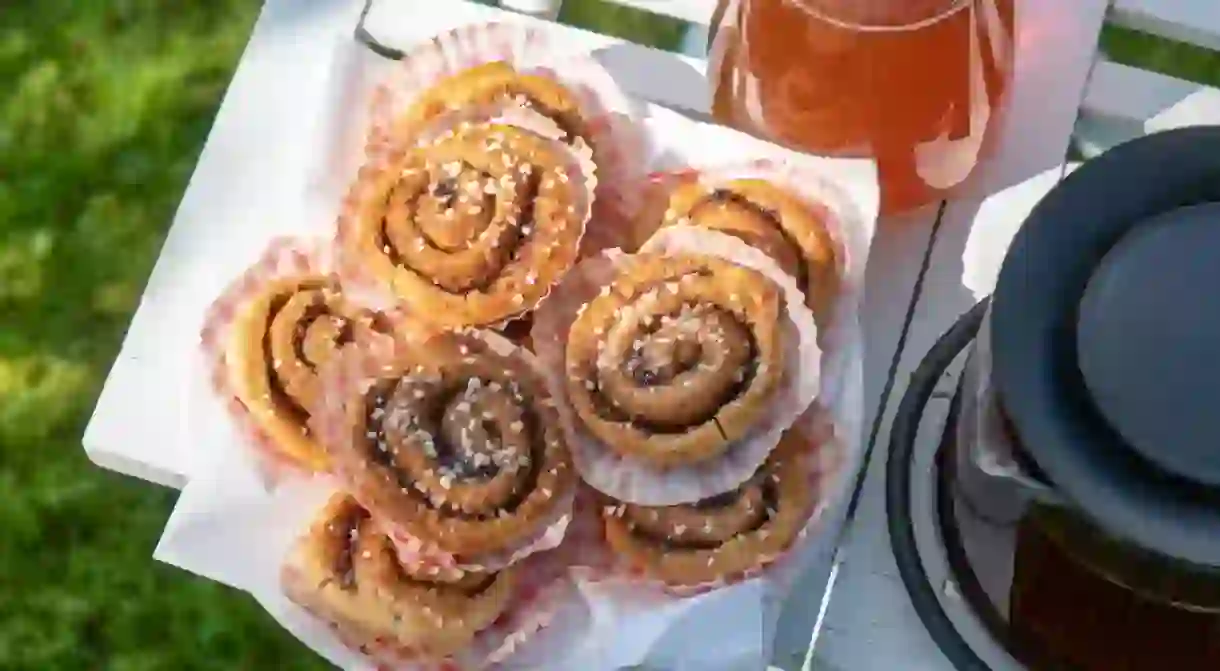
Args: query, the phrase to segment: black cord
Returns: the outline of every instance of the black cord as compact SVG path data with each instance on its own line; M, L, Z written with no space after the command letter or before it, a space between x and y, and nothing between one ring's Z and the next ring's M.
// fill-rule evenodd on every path
M857 475L848 501L843 523L834 540L834 551L830 565L836 568L840 565L848 544L846 540L851 531L857 510L862 498L872 458L883 423L901 359L910 331L918 301L927 273L930 268L932 256L947 209L948 201L940 201L936 216L913 289L893 356L887 374L887 379L879 398L877 410L865 445L861 471ZM833 592L836 573L832 567L831 578L823 595L820 614L814 626L809 649L809 655L815 649L824 625L823 617L827 611L828 600Z
M402 60L406 54L401 50L384 45L369 33L365 25L366 19L372 7L374 0L366 0L354 32L354 37L357 42L363 45L381 57L392 60Z
M917 278L912 291L912 298L908 305L903 324L887 374L887 379L879 398L878 408L867 439L862 460L863 467L857 477L849 496L843 525L834 544L835 550L832 564L838 564L841 555L846 547L844 540L853 527L852 523L862 499L871 461L884 420L888 401L892 393L901 359L910 331L925 277L929 269L936 241L947 207L947 201L941 201L938 210ZM819 633L816 629L814 633L815 640Z
M912 375L906 392L899 405L892 425L886 471L886 503L887 523L896 564L916 611L934 641L959 671L990 671L990 667L974 652L957 630L940 605L935 588L928 580L917 545L910 512L912 459L924 410L944 372L973 341L980 328L990 300L984 299L965 314L938 340Z

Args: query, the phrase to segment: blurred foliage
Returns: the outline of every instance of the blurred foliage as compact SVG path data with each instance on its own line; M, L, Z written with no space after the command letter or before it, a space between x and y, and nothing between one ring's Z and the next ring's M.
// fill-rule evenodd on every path
M0 13L0 77L6 94L0 104L0 493L0 669L13 671L322 668L243 595L152 561L151 553L175 497L170 491L101 471L88 463L79 444L84 425L141 291L258 11L258 3L247 0L112 0L94 3L69 0L4 0Z
M622 38L629 41L671 51L679 50L688 25L683 21L612 3L605 0L565 0L559 18L562 23Z

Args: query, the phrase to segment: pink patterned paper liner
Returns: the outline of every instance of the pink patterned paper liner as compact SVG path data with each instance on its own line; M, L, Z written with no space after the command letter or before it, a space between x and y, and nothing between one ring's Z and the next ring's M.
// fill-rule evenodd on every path
M815 542L824 513L829 507L836 480L844 476L847 448L841 437L836 436L833 423L824 410L813 406L800 419L798 425L804 427L809 438L809 449L806 459L808 485L816 494L808 513L807 522L787 549L777 556L759 557L759 563L746 571L727 575L721 579L697 585L675 586L650 578L639 568L621 560L610 548L605 538L602 514L605 504L586 498L579 499L574 523L568 535L585 549L576 561L573 574L577 582L610 584L622 582L646 586L676 598L689 598L762 576L783 585L792 582L799 567L793 563L804 548Z
M360 211L372 201L381 202L374 187L387 172L395 171L409 152L426 150L426 146L450 140L457 132L484 124L501 124L513 126L551 140L564 147L568 161L564 167L570 175L579 175L579 188L573 184L571 191L575 205L583 211L584 217L579 247L583 252L593 246L602 246L615 238L606 231L615 227L595 224L594 217L601 216L600 221L618 222L620 214L598 209L596 193L600 185L598 169L590 154L558 142L556 138L562 131L549 119L526 109L498 106L451 112L433 120L406 144L388 141L367 155L365 163L360 167L341 204L333 244L337 272L344 281L345 289L367 302L390 309L402 302L385 282L368 271L367 264L350 252L357 243L355 232ZM485 328L500 330L536 309L537 305L523 305L521 311ZM538 303L546 300L545 294Z
M412 534L366 492L356 485L361 474L336 469L336 475L394 544L399 561L408 569L455 580L470 571L497 571L542 552L552 550L562 543L571 520L573 498L570 494L557 499L551 515L540 523L536 533L497 552L475 556L458 556L438 546L435 541ZM310 409L312 428L322 442L344 441L349 403L364 396L378 375L416 346L422 345L429 338L442 332L397 311L391 315L397 337L377 340L362 348L348 348L323 367L320 375L325 390L316 407ZM529 351L490 331L477 329L462 329L460 333L481 339L502 355L519 356L536 368L536 362Z
M760 271L782 288L785 297L786 379L769 410L746 437L732 445L724 455L708 462L659 470L639 461L623 457L590 434L568 400L566 380L566 349L570 328L581 308L614 280L622 263L631 263L631 256L612 251L579 264L552 294L551 300L535 313L533 341L556 399L576 467L587 484L617 500L646 505L670 505L692 502L735 489L757 471L780 440L783 433L813 401L820 389L822 355L818 345L818 329L798 287L770 258L736 238L718 232L677 225L654 236L642 249L662 254L691 253L709 255Z
M271 282L295 276L317 275L337 277L333 271L329 249L320 241L290 237L273 238L258 261L232 282L206 310L200 334L200 343L212 389L218 398L223 400L238 429L248 440L256 458L256 465L270 484L294 475L309 475L299 462L286 454L272 437L255 421L248 408L239 399L229 377L226 350L232 336L232 328L244 305Z
M422 93L442 79L481 65L504 61L522 74L546 77L564 86L575 98L590 137L599 170L604 177L597 197L629 218L636 214L641 203L638 194L646 169L644 162L646 142L643 132L635 122L634 104L615 81L612 75L589 54L557 55L561 50L543 28L502 22L465 25L442 33L408 51L393 73L375 89L371 106L368 151L373 153L402 140L394 138L396 121Z
M659 191L659 197L666 198L676 187L695 182L702 184L710 191L720 185L736 179L757 179L769 181L796 196L819 218L836 244L836 258L840 280L846 282L855 282L855 278L863 276L863 269L859 267L849 251L860 242L849 240L852 228L845 222L855 215L848 193L831 179L813 169L796 166L772 159L760 159L743 163L652 172L648 178L651 185Z
M489 627L476 635L469 649L444 659L430 657L416 650L381 639L369 640L318 613L309 605L293 599L294 603L326 623L339 641L349 649L364 655L377 665L378 670L395 671L491 671L510 661L515 653L551 624L555 615L566 602L579 597L569 576L565 556L556 551L534 555L523 564L512 605ZM300 576L287 570L283 577L286 592L291 598L293 581L300 581Z

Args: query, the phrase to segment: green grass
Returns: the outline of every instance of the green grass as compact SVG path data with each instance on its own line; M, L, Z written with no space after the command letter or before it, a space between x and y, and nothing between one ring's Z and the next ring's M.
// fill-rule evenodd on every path
M1198 47L1176 43L1129 30L1113 28L1103 33L1102 48L1109 57L1116 61L1192 81L1205 83L1220 84L1220 57L1214 52Z
M319 669L325 666L273 624L250 598L151 561L151 551L175 498L173 492L101 471L88 463L78 443L85 424L258 11L257 0L0 0L0 279L0 669L16 671L109 671ZM593 0L567 0L564 20L658 46L676 47L683 27ZM1136 35L1108 36L1107 46L1127 60L1144 58L1169 71L1220 79L1220 61L1213 55L1148 42Z
M258 10L257 3L237 0L75 2L71 0L8 0L0 11L0 76L5 92L0 107L0 499L0 668L17 670L100 669L116 670L309 668L311 660L246 597L154 562L149 557L175 496L170 491L97 470L85 458L78 439L117 348Z

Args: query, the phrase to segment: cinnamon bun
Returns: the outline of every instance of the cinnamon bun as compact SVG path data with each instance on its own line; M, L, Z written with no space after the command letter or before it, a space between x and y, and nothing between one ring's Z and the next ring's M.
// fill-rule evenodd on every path
M498 324L531 311L575 262L593 198L579 164L556 142L512 126L465 124L435 140L406 150L377 168L362 171L340 227L340 245L347 270L366 272L387 288L415 314L445 327Z
M752 478L735 490L691 504L658 507L629 504L610 505L603 510L607 541L611 548L633 571L676 587L698 586L741 577L775 560L789 548L800 535L813 509L815 493L808 480L810 447L802 432L790 429L769 459Z
M518 578L514 567L492 574L467 574L454 582L409 574L397 561L392 544L370 518L368 512L347 494L337 494L327 503L307 532L297 541L286 560L281 575L286 596L332 625L344 640L370 654L436 658L452 655L471 643L477 633L490 627L509 607Z
M394 362L376 366L367 381L345 405L337 438L325 442L338 472L396 542L418 542L457 558L459 564L528 543L555 521L575 487L576 479L551 396L521 350L497 351L484 338L472 333L443 333L413 347Z
M786 368L782 328L784 305L781 289L759 272L713 257L689 255L667 256L640 254L627 259L612 282L584 307L570 327L566 348L566 387L568 399L584 426L604 445L625 457L663 468L704 462L720 455L765 417L783 382Z
M329 462L309 427L310 410L320 394L318 370L344 348L367 339L375 332L385 332L389 329L376 313L358 306L345 297L333 279L323 274L282 278L271 282L239 309L224 355L225 370L234 393L247 410L254 423L268 436L272 445L293 463L314 471L326 470Z

